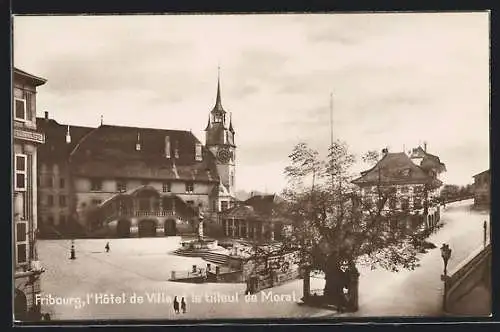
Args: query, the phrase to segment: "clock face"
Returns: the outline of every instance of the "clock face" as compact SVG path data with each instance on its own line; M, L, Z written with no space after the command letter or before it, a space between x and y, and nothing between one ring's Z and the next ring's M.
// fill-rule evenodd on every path
M231 160L232 154L227 148L222 148L224 149L220 149L217 153L217 156L218 160L222 163L227 163Z

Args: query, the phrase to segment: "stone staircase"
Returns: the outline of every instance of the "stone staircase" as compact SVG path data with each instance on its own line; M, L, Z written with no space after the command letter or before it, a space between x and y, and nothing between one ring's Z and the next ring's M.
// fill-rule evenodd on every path
M219 253L208 250L186 250L178 249L173 252L173 253L180 256L193 257L199 257L209 262L214 263L220 265L225 265L227 262L228 256L227 254Z

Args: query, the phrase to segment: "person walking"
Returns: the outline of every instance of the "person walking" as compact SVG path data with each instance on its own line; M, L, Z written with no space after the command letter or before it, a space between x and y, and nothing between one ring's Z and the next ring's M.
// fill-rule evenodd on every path
M105 246L105 249L107 253L110 251L110 246L108 241Z
M182 313L186 313L186 304L185 299L186 298L182 297L181 302L181 307Z
M174 310L174 312L177 314L179 314L179 303L176 295L174 298L173 304Z

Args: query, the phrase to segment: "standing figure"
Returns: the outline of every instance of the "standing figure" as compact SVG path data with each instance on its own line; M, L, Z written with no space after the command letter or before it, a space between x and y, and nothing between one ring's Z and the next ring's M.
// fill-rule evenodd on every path
M106 253L107 252L111 251L110 250L110 246L108 241L105 246Z
M174 311L177 314L179 314L179 303L177 299L177 295L176 297L175 295L173 303Z
M182 297L181 302L181 307L182 313L186 313L186 304L185 299L186 298Z

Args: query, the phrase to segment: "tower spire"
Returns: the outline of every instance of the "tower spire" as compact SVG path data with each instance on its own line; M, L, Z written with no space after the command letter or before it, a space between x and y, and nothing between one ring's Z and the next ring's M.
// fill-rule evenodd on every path
M214 107L214 111L220 111L225 112L223 109L221 101L220 84L220 66L218 66L218 72L217 87L217 91L216 102Z

